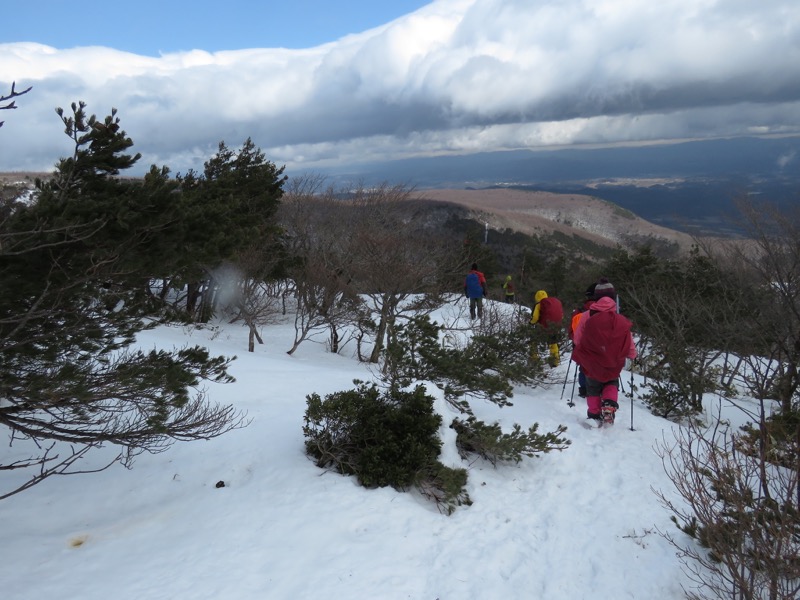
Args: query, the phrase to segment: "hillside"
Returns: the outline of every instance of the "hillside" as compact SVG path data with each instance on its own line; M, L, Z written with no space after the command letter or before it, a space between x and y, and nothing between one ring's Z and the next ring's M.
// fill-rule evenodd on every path
M652 223L613 203L590 195L500 188L480 189L450 189L417 189L412 197L417 200L447 203L464 207L469 211L467 217L481 223L488 223L490 230L502 231L507 229L529 235L549 235L555 232L585 239L595 244L612 248L619 246L628 248L647 243L675 246L682 252L691 247L692 239L688 234ZM3 198L11 198L32 187L36 178L45 178L47 173L0 173L0 193Z
M582 237L600 245L629 247L650 242L673 244L684 251L691 247L692 239L689 235L651 223L610 202L586 195L495 188L491 189L435 189L417 190L416 195L419 199L456 204L466 207L470 212L470 217L480 222L488 223L490 229L502 231L508 229L530 235L546 235L555 232Z
M480 458L461 459L454 446L454 431L447 426L457 414L441 401L441 392L430 386L443 417L443 462L469 469L468 492L473 502L447 517L417 493L384 488L366 490L351 479L318 468L304 455L303 420L307 394L352 389L354 379L371 380L368 366L355 360L351 344L341 356L327 353L323 344L304 343L294 357L285 354L293 339L293 315L264 329L265 344L248 354L246 328L223 321L207 328L163 327L138 335L144 348L202 344L214 354L239 355L232 368L236 383L209 387L211 399L247 411L251 425L213 440L178 444L164 453L140 455L130 471L117 466L95 474L55 477L0 503L5 530L0 540L0 572L5 600L83 599L150 600L173 599L212 600L433 600L546 598L550 600L626 598L680 600L686 579L674 550L658 531L677 532L652 490L671 488L653 447L655 440L671 439L673 424L651 415L637 398L624 400L617 425L608 430L586 430L584 401L569 408L561 386L570 363L563 361L547 386L515 389L514 405L501 409L490 403L475 403L479 418L504 425L540 423L542 433L564 424L572 444L566 450L495 467ZM458 300L435 315L438 320L464 329L462 303ZM26 456L24 445L3 446L3 457ZM625 386L644 384L639 376L625 373ZM4 477L6 486L21 480L13 471ZM95 467L104 455L84 461L83 468Z

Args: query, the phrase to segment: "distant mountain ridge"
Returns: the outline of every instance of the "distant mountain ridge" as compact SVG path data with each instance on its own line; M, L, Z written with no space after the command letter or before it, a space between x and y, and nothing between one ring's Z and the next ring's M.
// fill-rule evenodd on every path
M316 175L323 175L340 184L357 182L370 185L386 182L406 185L421 190L515 189L592 197L610 202L656 225L696 235L738 235L740 231L735 222L737 199L747 197L767 200L781 206L799 206L800 199L800 136L723 139L666 144L603 148L572 148L556 150L523 150L488 152L467 155L423 157L395 161L371 162L312 171ZM30 187L34 178L47 174L7 173L0 178L1 183L21 182ZM302 170L289 176L304 175Z
M362 181L368 184L388 181L404 183L422 189L511 188L572 194L587 194L610 201L650 221L670 228L707 234L735 234L739 231L731 220L735 199L747 196L767 199L779 205L795 205L800 199L800 137L753 137L623 147L582 149L502 151L467 155L415 158L389 162L367 162L344 169L330 169L322 173L339 181Z
M466 208L471 219L487 227L487 236L493 236L496 231L511 230L531 236L549 236L556 232L568 237L583 238L599 246L632 248L641 245L653 244L673 247L680 252L688 251L694 241L690 235L651 223L616 205L591 196L576 194L561 194L549 192L494 188L469 190L443 189L417 190L414 196L421 201L448 203Z

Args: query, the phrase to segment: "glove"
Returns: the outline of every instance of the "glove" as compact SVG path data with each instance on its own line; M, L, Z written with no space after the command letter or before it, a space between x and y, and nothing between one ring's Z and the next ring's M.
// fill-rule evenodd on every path
M629 358L626 358L625 361L625 370L630 370L633 364L633 360Z

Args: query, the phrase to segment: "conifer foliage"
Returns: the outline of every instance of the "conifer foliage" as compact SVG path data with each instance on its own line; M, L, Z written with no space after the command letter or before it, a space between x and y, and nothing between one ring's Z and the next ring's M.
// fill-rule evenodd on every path
M475 419L468 398L480 398L505 407L513 395L512 382L532 384L541 376L529 363L530 338L514 328L497 343L489 343L493 336L474 336L464 349L444 348L438 342L441 327L423 313L398 328L387 349L383 373L384 392L375 384L329 395L323 400L316 394L309 396L303 431L306 438L306 452L321 467L330 467L344 474L355 475L365 487L390 486L403 490L412 486L436 502L441 511L451 515L458 505L471 504L464 487L467 481L467 470L446 467L437 460L442 443L437 434L443 417L433 412L434 401L420 381L432 382L443 391L446 401L469 417L465 420L455 419L449 426L457 432L456 445L461 456L477 455L495 465L567 448L571 442L563 437L567 427L559 426L554 432L540 434L536 422L526 430L514 423L511 433L503 432L498 422L490 425Z
M271 257L279 256L278 239L274 216L278 208L286 180L282 168L267 160L262 151L248 138L239 150L230 149L223 141L219 144L217 153L205 163L202 174L191 171L178 177L181 190L181 222L176 237L182 250L174 254L180 260L172 270L176 278L172 285L179 287L188 284L186 303L187 312L196 319L206 323L219 307L219 294L223 285L216 271L226 263L235 265L246 276L265 278L278 266L271 262Z
M443 418L433 411L433 398L426 394L424 386L419 385L410 391L391 388L382 391L376 386L357 382L358 388L327 395L324 402L317 393L308 396L303 431L306 438L306 451L319 467L332 468L341 473L356 476L360 484L368 488L390 486L403 491L414 487L436 501L442 511L451 514L458 505L471 503L464 487L467 480L466 470L446 467L437 460L442 446L437 432Z
M752 340L743 340L744 327L758 309L757 298L751 288L696 246L685 259L664 261L655 256L649 248L642 248L633 253L618 251L606 268L620 295L624 313L633 320L641 352L640 367L649 379L649 389L641 396L655 414L668 418L678 419L702 412L703 395L715 391L724 392L719 365L724 352L748 352L753 349Z
M0 490L0 499L25 489L51 475L102 469L117 461L129 466L136 453L163 451L172 441L214 437L243 424L243 417L231 407L210 405L200 385L204 381L229 382L227 357L212 357L201 347L144 351L131 348L136 333L159 322L157 309L146 285L149 276L158 274L162 234L176 223L178 205L163 171L154 170L144 182L125 181L114 176L135 164L140 155L126 154L132 143L120 126L115 110L102 121L86 114L83 102L72 105L72 114L57 111L74 146L73 156L60 160L51 180L38 183L38 198L29 205L10 207L0 226L0 423L10 431L12 443L18 446L22 458L0 466L0 470L25 470L31 477L12 489ZM82 461L89 450L107 445L118 448L116 455L99 463Z
M539 332L523 323L508 323L473 335L463 348L448 348L439 343L440 325L431 321L427 315L419 315L412 318L404 325L397 326L395 337L388 346L383 372L385 379L392 384L407 385L416 380L428 380L433 382L444 392L446 400L461 412L472 415L469 399L487 400L501 407L511 405L514 384L534 386L544 381L546 375L540 364L530 359L530 348Z

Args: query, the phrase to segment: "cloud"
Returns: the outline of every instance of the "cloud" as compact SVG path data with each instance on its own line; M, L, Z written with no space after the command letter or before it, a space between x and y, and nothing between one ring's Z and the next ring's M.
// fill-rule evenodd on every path
M796 152L790 151L780 156L777 161L779 169L783 170L792 163L793 163L796 157Z
M200 167L222 140L234 147L250 136L274 161L290 169L432 154L532 147L649 142L674 139L800 132L800 4L794 0L665 0L656 3L649 0L441 0L376 29L305 50L261 49L211 53L199 50L147 58L98 46L61 50L30 43L0 44L0 85L34 86L32 92L17 101L19 109L3 116L6 124L0 132L0 170L50 168L58 157L72 152L53 109L83 99L91 112L104 116L114 106L142 158L142 171L151 163L166 164L177 171Z

